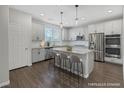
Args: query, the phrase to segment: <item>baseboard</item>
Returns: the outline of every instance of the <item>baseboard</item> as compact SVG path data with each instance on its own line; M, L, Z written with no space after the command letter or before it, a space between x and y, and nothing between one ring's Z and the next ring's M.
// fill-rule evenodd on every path
M27 66L32 66L32 64L28 64Z
M84 78L88 78L89 76L89 74L84 74L83 76Z
M10 80L6 81L0 83L0 87L2 87L10 84Z

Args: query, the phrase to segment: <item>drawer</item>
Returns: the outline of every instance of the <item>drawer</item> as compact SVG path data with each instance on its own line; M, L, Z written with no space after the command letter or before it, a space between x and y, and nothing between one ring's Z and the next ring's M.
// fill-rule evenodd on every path
M119 64L122 64L122 60L117 58L115 58L105 57L105 61L107 62Z

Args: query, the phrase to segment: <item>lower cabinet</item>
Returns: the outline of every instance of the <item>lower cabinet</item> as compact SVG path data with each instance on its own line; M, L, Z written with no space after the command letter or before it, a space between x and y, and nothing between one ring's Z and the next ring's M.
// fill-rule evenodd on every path
M51 53L50 53L52 50L52 48L46 48L45 51L45 59L51 59L52 57Z
M50 53L52 50L52 48L36 48L32 49L32 63L33 63L45 60L52 58L50 54Z
M121 64L122 66L123 63L121 59L115 58L105 57L105 61L108 62L117 64Z
M41 48L37 49L33 49L32 52L32 63L41 61L45 60L45 49L39 49Z

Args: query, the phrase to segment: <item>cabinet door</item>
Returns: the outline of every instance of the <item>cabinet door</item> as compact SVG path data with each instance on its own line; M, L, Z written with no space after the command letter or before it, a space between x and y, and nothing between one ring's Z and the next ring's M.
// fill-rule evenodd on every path
M29 55L28 57L29 50L28 45L29 47L28 43L29 45L29 36L27 36L31 33L27 31L31 31L27 28L25 27L27 26L15 24L9 24L9 28L8 26L9 30L8 33L9 43L8 41L9 45L8 44L9 48L9 56L10 54L9 59L9 68L10 70L22 67L28 65L28 61Z
M39 61L38 57L39 59L38 49L33 49L32 52L32 62L35 63L33 62L38 62Z
M96 24L96 32L99 33L104 33L104 23L99 23L101 24Z
M95 33L96 31L96 25L95 24L93 25L89 25L88 28L88 32L91 33Z
M41 61L45 60L45 49L40 49L40 52L39 61Z
M122 28L122 20L120 19L121 20L117 20L113 21L113 29L112 29L114 34L121 34Z
M107 35L114 33L113 32L112 26L113 28L113 22L111 21L107 22L105 22L104 26L104 30L106 36Z

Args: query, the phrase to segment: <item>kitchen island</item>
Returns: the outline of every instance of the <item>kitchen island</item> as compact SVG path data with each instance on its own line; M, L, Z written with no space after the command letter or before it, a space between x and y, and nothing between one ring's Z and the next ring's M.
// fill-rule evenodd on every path
M58 53L65 53L69 56L74 55L78 56L81 60L82 63L83 61L83 74L81 74L79 75L85 78L88 78L90 74L93 70L94 66L94 56L93 51L86 48L78 47L72 47L72 50L71 51L67 51L67 47L61 47L57 48L53 48L53 52L54 51ZM80 71L81 73L81 66L79 66ZM57 62L56 65L57 66L58 66ZM68 64L67 69L69 65L70 64ZM77 73L75 72L74 72L75 74Z

